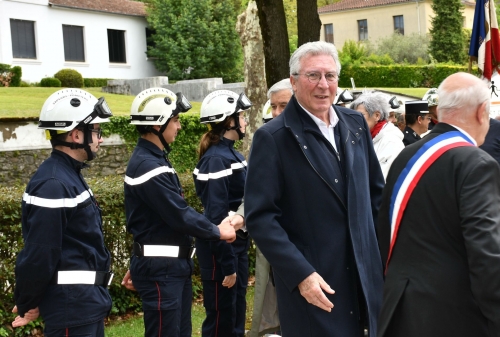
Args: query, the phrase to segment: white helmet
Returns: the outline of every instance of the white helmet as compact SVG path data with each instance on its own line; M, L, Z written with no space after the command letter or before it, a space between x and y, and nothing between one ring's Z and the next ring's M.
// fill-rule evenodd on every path
M55 92L46 100L41 111L38 126L39 129L52 130L63 132L67 132L72 130L78 125L84 125L109 122L109 118L112 114L103 97L98 99L88 92L81 89L67 88Z
M267 100L267 101L264 106L262 111L263 117L263 122L266 123L273 119L271 106L270 104L270 100Z
M228 117L240 111L248 109L253 105L244 93L238 94L228 90L216 90L205 97L201 105L200 118L200 122L204 124L209 123L217 123L223 121Z
M141 91L135 98L132 104L130 112L131 118L131 124L136 125L163 125L173 116L176 109L177 96L170 90L163 88L151 88Z
M438 105L438 96L437 89L435 88L431 88L425 93L422 99L428 101L428 105L429 107Z

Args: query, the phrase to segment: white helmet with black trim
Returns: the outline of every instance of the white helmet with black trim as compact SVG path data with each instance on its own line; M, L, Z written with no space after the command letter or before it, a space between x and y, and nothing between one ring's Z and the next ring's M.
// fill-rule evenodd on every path
M262 112L263 118L263 122L266 123L273 119L271 106L270 101L271 100L267 100L267 101L264 105Z
M427 101L429 107L436 106L438 105L439 97L437 92L437 88L431 88L425 93L422 99Z
M103 96L98 99L88 92L81 89L73 88L67 88L55 92L47 99L42 107L38 124L38 128L46 130L47 139L50 139L53 146L65 146L74 149L83 148L87 154L87 160L93 160L97 154L92 152L89 144L93 142L92 137L92 130L94 130L94 124L109 122L112 113ZM83 144L77 143L71 143L57 137L57 135L69 132L76 128L82 129L84 136Z
M109 122L109 118L112 114L103 97L98 100L97 98L88 92L81 89L71 88L55 91L45 102L41 110L38 126L39 129L62 131L67 132L72 130L79 124L84 125Z
M132 104L130 112L131 124L138 126L142 126L146 127L146 132L150 132L158 136L166 151L170 151L169 145L164 138L163 134L171 118L176 116L180 113L185 112L191 109L191 105L185 96L183 96L180 92L175 94L169 89L156 87L144 90L136 96ZM155 124L161 126L159 130L152 128Z
M252 105L252 103L244 93L238 94L228 90L216 90L207 95L202 102L200 114L200 121L203 125L209 123L211 128L224 120L231 115L235 122L233 126L222 131L235 130L241 140L244 136L240 129L241 127L239 120L239 112L249 109Z

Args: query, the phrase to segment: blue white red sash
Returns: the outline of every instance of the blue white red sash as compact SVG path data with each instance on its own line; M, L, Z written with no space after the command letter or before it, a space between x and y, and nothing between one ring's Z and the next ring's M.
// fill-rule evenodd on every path
M394 187L391 197L389 216L391 227L390 247L386 264L386 270L389 263L396 240L400 224L408 202L412 194L420 179L429 167L443 154L447 151L453 148L465 146L475 146L473 141L469 137L458 131L451 131L440 135L429 141L424 144L409 161L399 176Z

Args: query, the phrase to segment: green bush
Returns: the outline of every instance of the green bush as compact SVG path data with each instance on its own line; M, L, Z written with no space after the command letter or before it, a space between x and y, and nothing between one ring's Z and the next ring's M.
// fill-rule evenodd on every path
M33 85L29 85L31 84L25 81L21 81L20 86L21 87L30 87Z
M13 66L10 71L12 74L10 86L13 87L19 87L21 83L22 72L22 68L19 66Z
M107 81L112 79L102 78L85 78L83 79L84 83L84 87L102 87L107 86Z
M355 65L350 65L342 67L341 74L339 78L339 87L351 87L350 78L354 78L357 88L368 87L374 88L377 87L397 87L401 88L410 87L436 87L448 76L457 72L467 72L468 68L465 66L442 64L434 64L421 66L419 65L407 65L395 64L391 65L379 65L375 66ZM472 70L474 75L479 75L477 68Z
M59 79L51 77L46 77L48 78L43 78L40 82L40 86L43 87L61 87L61 82Z
M0 63L0 74L1 74L5 73L10 72L11 66L8 64L4 64Z
M62 69L53 76L61 81L61 85L62 87L73 88L82 88L83 86L83 78L81 74L75 70L73 69Z

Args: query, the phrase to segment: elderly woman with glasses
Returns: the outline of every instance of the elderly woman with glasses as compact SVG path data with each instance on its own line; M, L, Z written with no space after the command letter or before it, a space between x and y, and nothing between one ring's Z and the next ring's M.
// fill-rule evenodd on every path
M380 92L365 92L358 97L351 105L351 109L356 110L362 114L366 120L373 140L374 149L378 159L385 179L387 176L390 167L393 161L404 148L402 132L392 123L388 122L388 118L391 108L389 104L390 96Z

